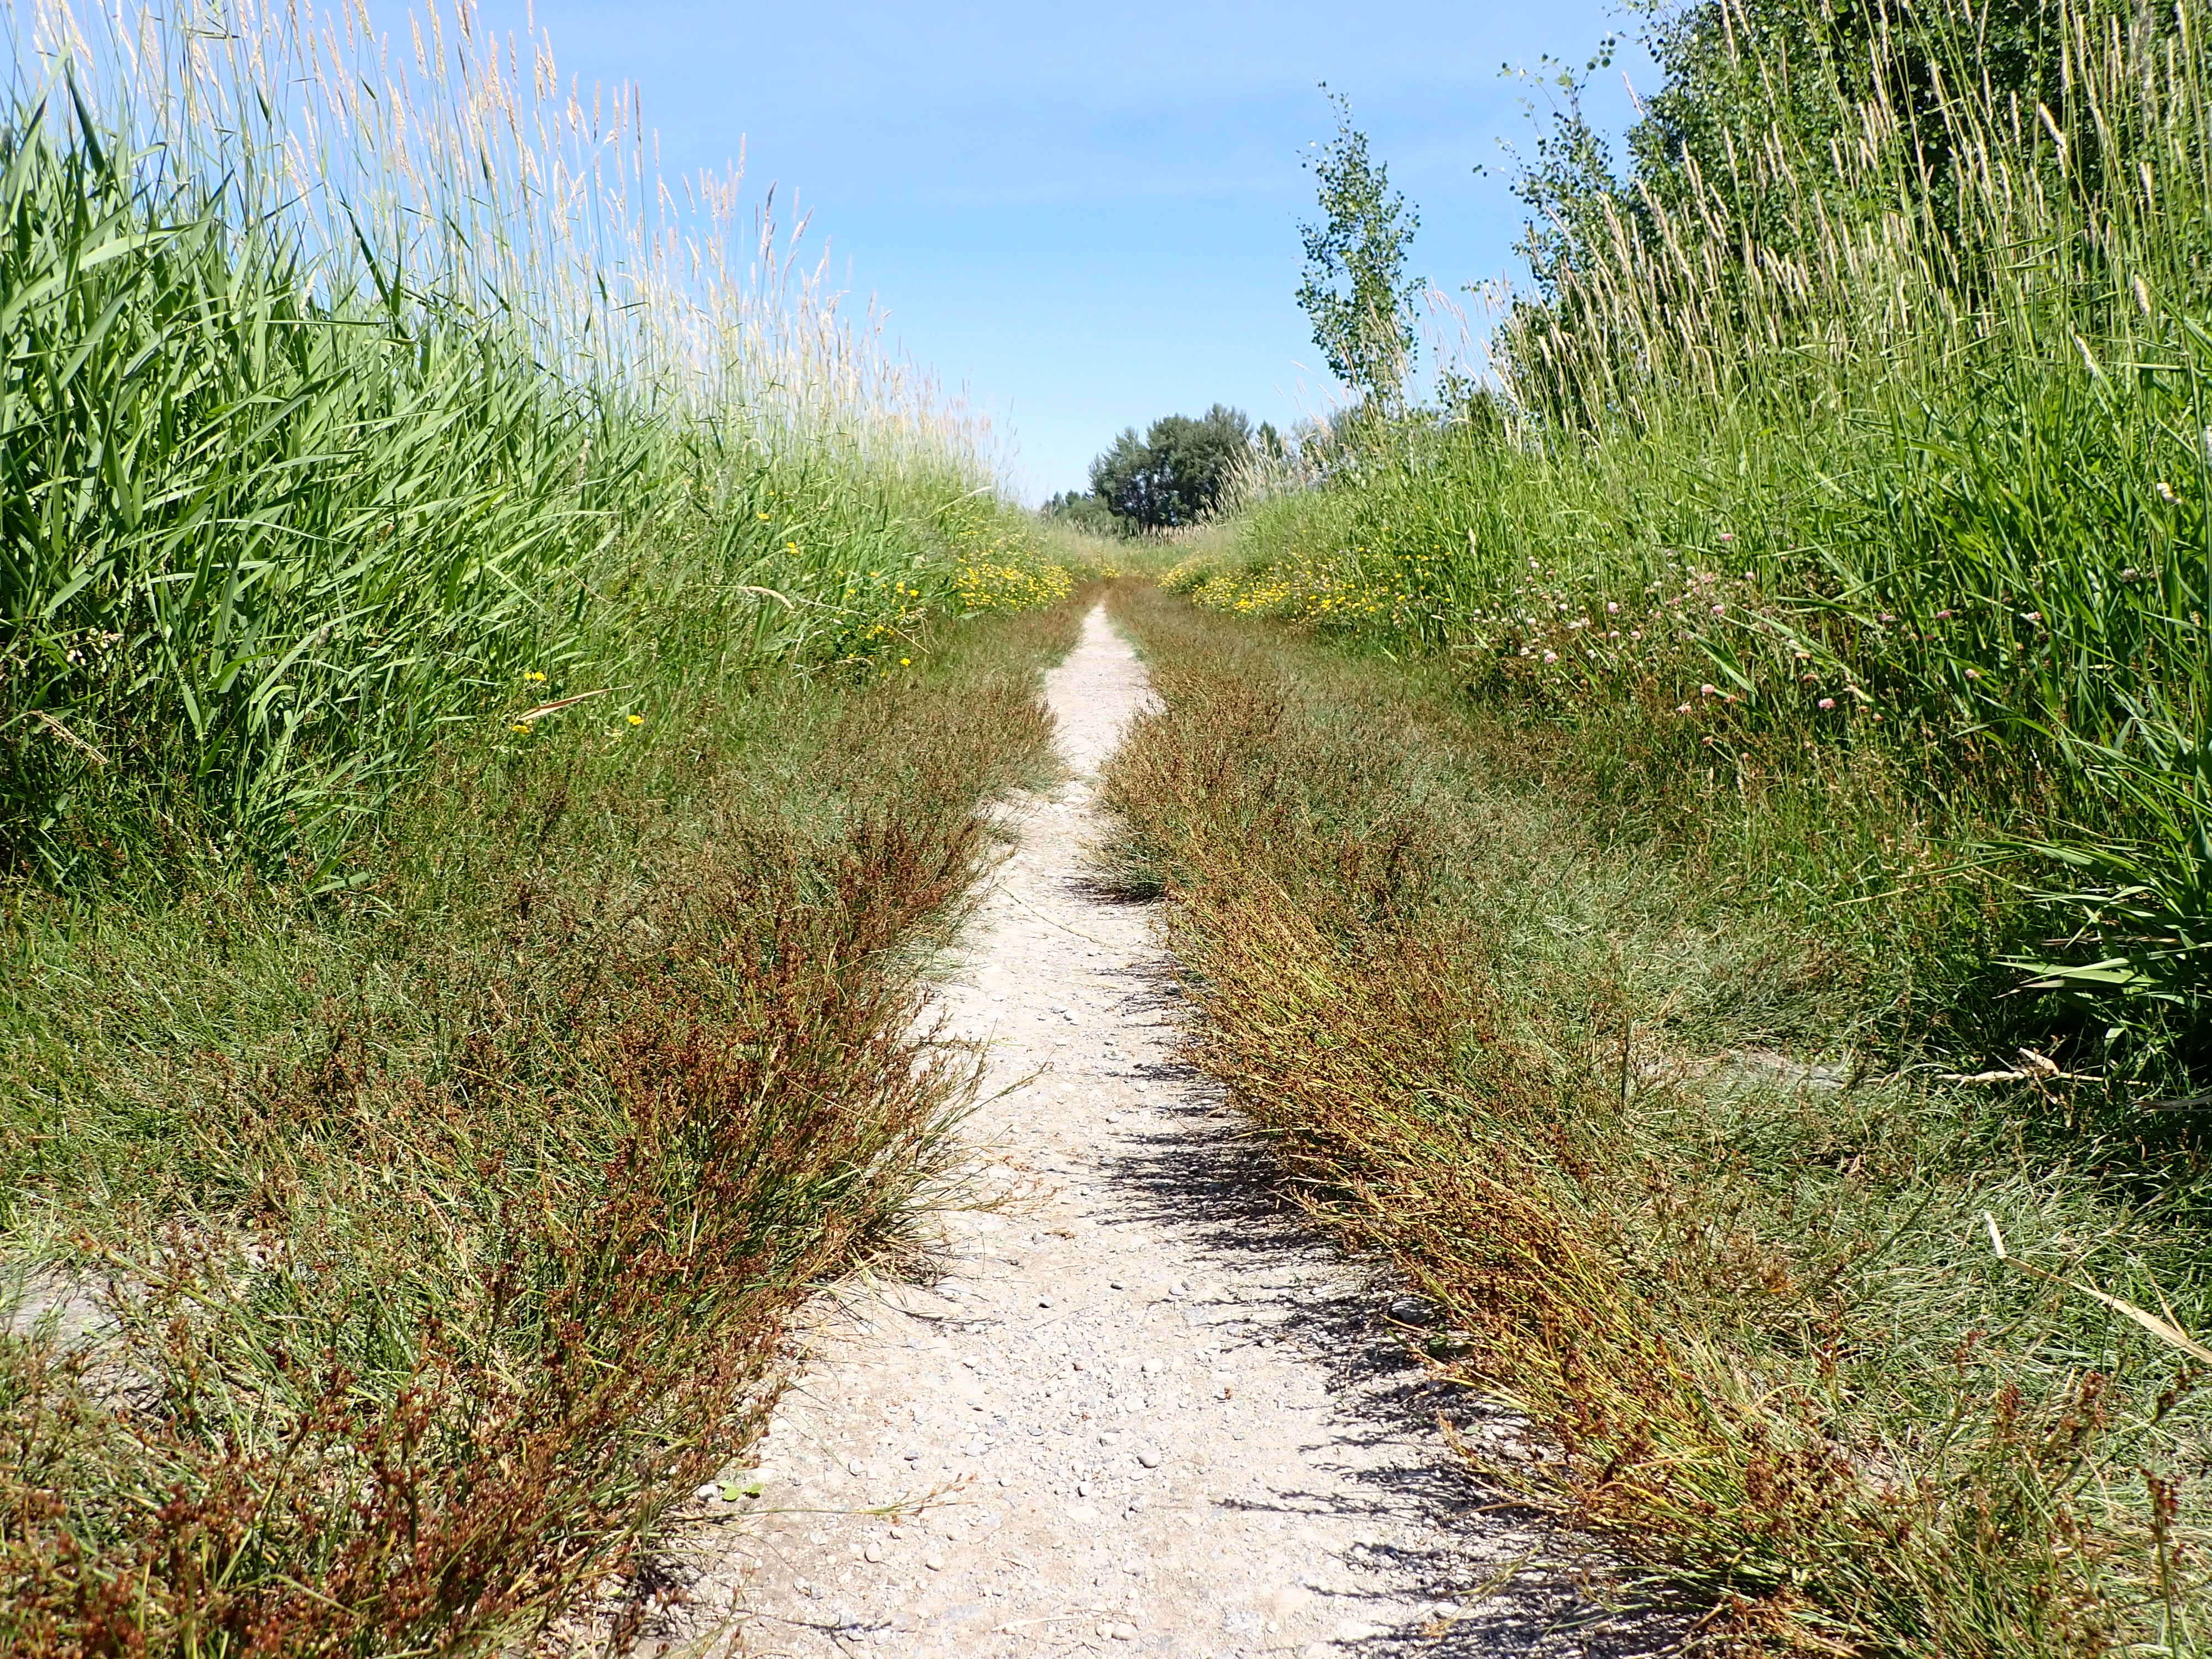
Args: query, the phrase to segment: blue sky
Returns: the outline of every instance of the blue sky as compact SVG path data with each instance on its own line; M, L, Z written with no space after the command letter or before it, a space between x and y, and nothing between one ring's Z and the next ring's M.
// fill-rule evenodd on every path
M1090 7L972 0L861 1L538 0L563 73L591 82L636 81L670 172L723 163L745 143L750 183L797 196L857 298L878 297L902 346L990 416L1012 455L1012 482L1030 499L1084 483L1088 459L1124 427L1225 400L1281 425L1328 406L1334 392L1291 295L1299 277L1297 223L1313 201L1300 153L1334 128L1318 81L1341 91L1422 220L1412 269L1449 289L1510 274L1518 222L1499 139L1526 144L1530 88L1500 68L1537 69L1545 52L1580 64L1626 21L1609 0L1558 0L1552 4L1139 0ZM1626 54L1592 86L1591 112L1615 128L1632 112L1620 70L1649 88L1644 60ZM486 0L495 26L520 25L523 0Z

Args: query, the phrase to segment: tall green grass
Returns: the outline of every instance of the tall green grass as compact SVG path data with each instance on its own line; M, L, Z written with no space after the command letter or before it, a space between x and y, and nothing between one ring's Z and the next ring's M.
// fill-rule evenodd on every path
M1035 672L1073 638L1069 572L998 490L987 434L887 351L734 177L662 181L635 101L565 84L544 39L492 40L467 7L424 9L383 34L361 5L181 3L86 15L25 0L5 9L12 71L0 105L0 1650L73 1656L512 1652L570 1615L617 1651L647 1611L653 1548L757 1433L782 1382L787 1316L823 1281L898 1247L939 1174L973 1067L929 1030L919 979L990 853L983 803L1049 763Z
M1362 428L1316 489L1273 493L1242 519L1234 552L1191 567L1178 584L1231 610L1298 617L1388 646L1452 653L1472 681L1566 720L1643 725L1650 754L1740 779L1867 750L1903 763L1954 874L2001 855L2014 921L1997 953L2080 1009L2075 1057L2142 1097L2190 1092L2178 1075L2204 1064L2212 885L2212 87L2201 3L2139 9L2083 0L1995 9L1965 0L1919 0L1839 9L1719 0L1672 15L1702 22L1729 96L1707 155L1644 149L1628 176L1548 180L1546 286L1512 306L1493 337L1491 387L1456 407L1382 434ZM1984 48L1993 30L2026 30L2042 67L2026 93ZM1930 874L1907 860L1834 883L1830 896L1869 900Z
M664 182L652 168L634 99L565 92L546 41L492 40L467 9L410 18L404 40L380 35L363 9L194 5L84 18L27 0L8 11L14 75L0 111L0 624L7 633L0 688L0 856L53 884L238 856L327 863L456 722L517 716L567 694L625 695L672 652L714 673L757 658L860 668L908 648L927 617L1055 597L1066 586L996 491L984 434L854 324L762 204L748 225L736 178Z

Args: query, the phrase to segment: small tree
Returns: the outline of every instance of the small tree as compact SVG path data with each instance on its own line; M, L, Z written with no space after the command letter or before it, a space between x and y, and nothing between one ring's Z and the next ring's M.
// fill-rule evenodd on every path
M1340 117L1336 137L1304 161L1318 180L1318 201L1327 222L1300 225L1305 256L1304 279L1295 296L1313 324L1315 342L1334 375L1382 410L1397 407L1417 344L1412 308L1425 283L1402 276L1407 251L1419 226L1419 215L1389 185L1386 166L1370 160L1368 137L1352 126L1348 101L1339 94L1328 94Z

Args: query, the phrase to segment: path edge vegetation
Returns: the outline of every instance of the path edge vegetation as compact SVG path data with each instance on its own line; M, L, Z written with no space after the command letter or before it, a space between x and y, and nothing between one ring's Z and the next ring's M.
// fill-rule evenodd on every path
M896 1250L939 1175L975 1062L929 1027L921 985L994 852L983 805L1051 768L1036 675L1071 643L1091 546L1006 500L988 439L842 303L735 173L663 186L634 100L570 90L543 35L495 39L470 7L379 20L358 8L92 15L30 0L7 8L11 76L0 104L0 1649L28 1655L460 1653L510 1647L591 1601L596 1640L627 1640L656 1540L760 1431L782 1379L787 1316L826 1280Z
M10 919L0 1053L5 1069L9 1330L0 1337L0 1645L19 1654L477 1651L528 1637L589 1598L605 1602L596 1639L623 1639L627 1590L703 1483L720 1480L763 1429L786 1371L785 1322L823 1284L899 1250L939 1183L977 1063L927 1018L923 975L957 930L994 846L982 805L1053 768L1037 674L1072 643L1078 612L1067 605L962 627L912 671L850 685L769 673L662 690L650 728L617 717L447 751L381 820L374 879L317 898L287 880L193 884L152 904L24 899Z
M1170 945L1198 1012L1187 1051L1271 1136L1295 1196L1353 1249L1387 1259L1442 1310L1426 1353L1443 1371L1527 1415L1527 1446L1461 1443L1499 1495L1602 1533L1691 1616L1690 1645L1784 1651L2013 1656L2198 1651L2208 1516L2197 1480L2208 1432L2203 1366L2178 1328L2203 1325L2189 1200L2066 1121L2063 1085L2045 1093L1941 1079L1939 1065L1836 1047L1832 992L1882 947L1879 927L1844 941L1739 902L1719 876L1739 849L1696 836L1622 836L1575 739L1468 699L1449 672L1316 646L1277 623L1229 623L1153 586L1121 586L1113 605L1145 655L1162 704L1133 727L1105 781L1122 827L1103 870L1125 892L1165 896Z
M1426 404L1408 397L1409 323L1387 177L1342 108L1320 204L1337 242L1375 255L1356 404L1249 463L1213 526L1182 538L1164 586L1198 608L1126 596L1167 701L1118 763L1127 878L1163 886L1203 1021L1192 1050L1276 1135L1316 1207L1422 1283L1472 1346L1459 1364L1528 1409L1557 1456L1494 1478L1660 1559L1715 1610L1707 1636L1818 1650L2063 1655L2202 1650L2212 1264L2203 1247L2212 933L2210 407L2205 396L2212 141L2201 3L1711 0L1646 12L1636 26L1664 76L1618 145L1583 118L1581 75L1553 62L1548 116L1516 173L1532 282L1504 300L1480 365L1443 365ZM1341 346L1348 300L1310 309L1318 347Z

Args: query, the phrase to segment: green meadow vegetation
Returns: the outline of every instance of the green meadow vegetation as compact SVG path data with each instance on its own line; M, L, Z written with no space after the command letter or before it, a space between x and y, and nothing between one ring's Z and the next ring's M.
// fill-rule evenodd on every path
M900 1245L973 1076L973 1058L921 1024L920 979L990 852L977 804L1049 768L1036 669L1071 641L1073 614L1060 607L935 641L928 669L841 687L767 672L659 682L645 727L607 725L442 748L356 855L375 876L331 895L246 872L126 902L21 893L9 936L4 1177L14 1327L0 1345L0 1646L23 1654L471 1651L516 1641L586 1598L622 1593L659 1525L741 1455L777 1396L784 1316L822 1282Z
M880 665L928 618L1060 598L1066 581L994 491L969 439L787 269L708 273L685 289L655 227L636 226L628 247L480 247L538 208L534 171L480 201L395 204L391 233L372 240L352 199L309 200L360 234L359 247L314 248L311 221L250 163L284 158L283 132L247 148L229 129L137 131L122 112L106 127L72 80L18 88L0 144L10 355L0 466L11 643L0 695L9 762L0 823L8 854L59 886L192 867L203 858L329 857L454 725L589 694L593 720L634 710L645 680L678 658L704 667L775 659L814 667ZM635 289L582 289L571 265L603 256ZM423 174L521 165L494 153L412 161ZM411 220L469 215L448 244L422 246Z
M1192 1053L1267 1127L1316 1217L1402 1271L1446 1314L1431 1358L1527 1414L1534 1456L1466 1443L1504 1498L1553 1510L1646 1563L1710 1649L2008 1659L2203 1654L2212 1520L2212 1276L2205 1130L2212 1085L2212 80L2204 0L1694 0L1638 14L1664 76L1618 157L1582 118L1571 74L1519 178L1534 283L1427 404L1413 395L1410 212L1340 103L1299 298L1359 406L1288 441L1225 405L1123 434L1082 493L1032 517L1004 501L984 434L884 348L737 177L661 181L635 102L567 91L546 41L492 40L465 7L378 30L361 8L90 15L20 0L0 145L0 1650L82 1656L515 1651L567 1617L621 1644L641 1567L690 1493L732 1468L776 1400L787 1316L825 1279L897 1250L937 1181L977 1058L922 1023L921 983L989 858L988 802L1052 769L1036 671L1071 644L1090 576L1163 566L1108 590L1161 693L1110 769L1115 883L1159 896L1197 1008Z
M1705 1644L1734 1650L2014 1656L2199 1650L2207 1434L2200 1352L2137 1317L2204 1328L2198 1187L2072 1112L2064 1079L1960 1085L1938 1045L1891 1049L1864 1029L1919 943L1877 911L1770 906L1759 887L1823 867L1816 811L1747 848L1745 823L1686 784L1683 819L1666 830L1623 820L1577 734L1468 696L1449 665L1322 652L1284 623L1237 629L1149 586L1120 592L1119 617L1145 652L1164 707L1137 726L1109 776L1125 828L1109 869L1126 891L1166 894L1173 950L1201 1015L1190 1052L1272 1136L1301 1201L1358 1250L1390 1259L1444 1316L1433 1359L1528 1416L1536 1457L1470 1437L1462 1446L1500 1495L1598 1529L1657 1573Z
M375 21L358 8L82 15L30 0L7 11L14 76L0 117L0 1650L27 1655L460 1652L509 1645L594 1598L622 1635L622 1586L670 1511L744 1450L777 1394L784 1316L816 1285L900 1243L973 1068L918 1022L920 977L989 852L979 805L1050 766L1035 672L1072 639L1070 540L1005 501L981 434L838 306L764 207L747 220L737 178L660 182L633 102L567 92L546 41L491 40L466 8Z
M1177 949L1207 1018L1195 1052L1277 1135L1317 1211L1432 1291L1460 1333L1449 1362L1524 1407L1551 1455L1494 1473L1506 1488L1603 1528L1715 1608L1704 1636L1811 1650L1998 1656L2203 1651L2212 1451L2206 1140L2212 1015L2212 80L2204 7L2057 0L1703 0L1644 16L1665 78L1617 157L1581 117L1571 75L1519 177L1535 283L1499 313L1481 373L1448 374L1426 406L1407 395L1395 197L1350 126L1326 155L1320 275L1377 297L1315 317L1366 401L1249 474L1156 592L1121 599L1166 698L1117 762L1121 879L1170 896Z

